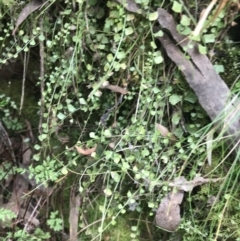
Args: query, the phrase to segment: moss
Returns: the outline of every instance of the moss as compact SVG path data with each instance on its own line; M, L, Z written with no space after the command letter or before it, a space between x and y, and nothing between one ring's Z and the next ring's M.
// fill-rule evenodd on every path
M224 66L224 71L225 72L221 73L221 76L229 87L234 89L236 84L236 80L238 77L240 69L239 60L239 53L240 49L239 46L230 41L228 41L223 43L216 50L216 54L217 62L214 63L216 64L220 64Z
M37 96L33 94L33 91L30 86L29 87L27 82L25 85L24 101L23 103L22 112L20 118L19 117L18 113L13 113L8 117L12 119L17 118L19 122L20 121L24 122L24 119L28 119L31 123L33 126L37 126L39 120L39 116L37 115L37 111L39 108L37 103L38 101L38 97L35 97ZM21 101L22 91L22 81L17 79L11 79L7 81L2 81L1 84L0 94L4 94L6 97L10 97L11 100L14 101L18 108L19 111L19 109ZM13 111L10 107L8 112L12 112Z
M123 241L127 241L131 240L131 223L127 216L129 215L125 215L123 216L118 216L118 218L116 220L116 224L114 225L110 225L103 234L103 240L114 241L119 240Z
M89 227L86 231L81 237L85 240L91 240L94 238L99 237L95 240L114 241L130 241L130 240L134 241L138 241L138 223L139 213L135 212L127 212L124 214L117 214L119 210L117 209L117 205L113 205L107 210L107 214L103 221L102 214L100 210L104 203L104 197L98 197L95 202L90 205L86 205L86 210L84 207L83 215L80 219L85 220L85 226L86 224L86 218ZM103 231L101 236L101 238L98 231L102 227ZM112 221L115 214L116 218ZM115 207L114 209L111 207ZM93 225L93 223L97 223Z

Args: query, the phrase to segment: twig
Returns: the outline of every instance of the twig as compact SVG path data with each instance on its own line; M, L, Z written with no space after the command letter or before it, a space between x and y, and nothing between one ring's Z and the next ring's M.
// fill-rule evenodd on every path
M24 61L23 72L22 87L21 98L20 103L20 107L19 114L20 116L22 111L24 99L25 93L25 87L26 75L26 71L29 61L29 54L25 52L24 55Z
M33 218L33 217L37 210L38 206L39 206L42 199L42 197L41 195L37 203L37 204L31 214L28 220L28 221L25 226L24 229L26 232L28 230L28 226L31 221Z
M214 6L216 4L217 0L212 0L210 4L209 4L207 8L202 15L194 31L193 32L193 36L198 36L201 31L203 28L204 23L206 20L210 12Z
M44 45L43 41L41 41L39 42L40 50L40 78L41 84L40 82L41 96L41 102L40 111L39 128L39 132L41 135L42 131L42 126L44 110L44 105L45 101L44 94ZM41 32L42 36L44 34L43 29L43 16L41 16L40 23Z
M77 235L78 237L78 226L79 226L78 222L79 212L79 208L81 204L81 200L80 195L75 193L76 192L76 188L75 186L71 189L70 202L70 206L69 223L69 227L70 225L69 232L69 236L71 241L76 241L78 240Z
M8 150L10 154L15 165L17 165L17 163L14 152L11 140L10 139L7 132L4 127L1 121L0 122L0 139L6 147Z

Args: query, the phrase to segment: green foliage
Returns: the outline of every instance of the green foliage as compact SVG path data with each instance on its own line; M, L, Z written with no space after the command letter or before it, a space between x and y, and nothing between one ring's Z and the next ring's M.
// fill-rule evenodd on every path
M82 220L79 225L84 227L88 222L89 228L88 227L82 236L83 240L90 240L94 239L99 238L99 240L106 240L106 239L114 241L115 240L124 240L122 241L128 240L135 241L139 240L139 236L141 231L138 218L138 213L130 212L127 213L123 212L125 206L119 205L112 205L117 202L113 200L108 200L113 203L109 206L110 203L103 197L98 197L90 206L85 203L84 206L86 210ZM97 220L98 222L93 223ZM136 220L137 222L133 221Z
M47 223L52 230L55 231L61 231L63 227L62 224L63 226L63 220L59 218L58 217L58 211L54 211L56 212L51 212L50 217L47 221Z
M182 11L182 4L177 1L174 1L173 4L172 9L174 12L181 13Z
M44 44L44 79L39 78L38 71L32 73L37 88L43 85L44 104L39 102L40 96L33 98L26 97L25 103L35 105L25 109L25 115L37 119L37 125L42 111L42 121L34 148L33 162L29 168L30 178L34 177L38 184L51 185L59 185L63 191L62 204L53 199L53 210L47 218L47 224L53 231L57 232L69 227L68 223L70 187L76 185L83 202L79 211L81 234L87 240L139 240L141 234L149 232L149 221L152 225L155 212L162 199L171 189L168 184L175 178L182 175L190 179L199 174L214 178L230 175L229 181L221 183L221 191L218 183L202 186L197 193L191 193L184 204L184 217L179 229L175 234L169 234L169 240L180 235L183 240L199 240L214 239L219 227L224 229L218 234L226 237L235 232L238 239L237 225L239 225L238 204L238 192L234 193L231 188L236 186L238 173L225 171L231 167L231 163L219 164L224 157L228 155L227 148L222 148L220 144L212 147L220 155L212 161L212 167L206 166L206 134L213 128L209 119L198 103L196 95L191 90L178 70L165 57L155 38L163 36L163 30L154 33L153 26L159 15L151 9L159 7L159 1L135 0L147 14L139 15L128 12L115 1L52 1L53 14L49 18L45 5L36 15L43 16L43 29L39 24L39 18L33 14L21 24L15 37L16 41L11 40L12 24L2 22L1 33L2 52L0 58L2 64L13 58L19 60L24 53L31 53L39 44ZM7 93L11 98L0 94L0 115L9 130L21 130L23 126L15 117L19 100L19 82L15 93ZM163 6L172 10L179 21L177 29L180 34L189 35L193 28L192 24L195 20L182 2L171 1L171 5ZM218 33L224 25L221 18L208 32L204 32L198 46L200 54L206 54L218 38ZM34 236L19 230L13 236L19 240L40 240L49 238L49 233L44 234L42 230L36 228ZM207 207L209 196L223 195L230 192L230 202L223 198L213 207ZM127 87L128 93L123 96L103 87L107 83L114 86ZM87 155L75 152L74 145L86 149L96 147L94 152ZM149 240L162 235L163 231L155 229L145 238ZM217 223L226 203L228 211L225 222ZM230 69L221 62L215 62L217 72ZM166 128L170 134L163 135L156 127L157 122ZM237 47L233 47L234 65L237 71ZM213 141L221 143L221 136L217 136ZM60 137L69 137L66 145ZM240 86L236 82L234 90L239 91ZM107 112L106 124L101 121ZM62 209L65 217L59 218ZM3 178L5 174L3 170L0 174ZM232 85L232 74L229 80ZM192 2L189 6L196 6Z
M11 100L11 98L6 96L3 94L1 94L0 97L0 115L1 119L8 129L16 131L17 130L21 130L23 127L22 123L21 123L17 117L12 117L16 114L17 108L17 106L15 102Z
M9 7L10 7L14 4L14 0L1 0L1 2L0 3L1 3Z
M0 223L3 223L1 222L2 220L5 226L9 226L7 225L6 225L6 221L10 221L9 222L10 225L12 219L17 217L17 215L13 212L10 210L4 208L0 208L0 219Z
M47 232L42 231L41 229L37 228L34 232L33 234L28 234L26 231L22 230L18 230L13 233L15 234L9 233L5 240L8 240L8 238L14 238L20 241L26 241L24 240L35 241L40 241L48 239L51 237L49 233Z
M224 71L220 74L226 82L228 86L232 89L233 93L238 93L239 91L239 80L238 82L239 74L238 75L239 67L239 57L238 53L239 51L239 47L229 39L227 38L226 37L226 41L220 45L219 46L216 51L215 55L216 63L224 66L224 70L228 70L229 71Z
M34 177L37 182L38 183L42 183L46 184L49 181L56 181L59 177L61 175L59 172L60 165L59 164L55 159L50 159L49 155L41 164L34 167L32 166L29 167L30 174L30 178Z

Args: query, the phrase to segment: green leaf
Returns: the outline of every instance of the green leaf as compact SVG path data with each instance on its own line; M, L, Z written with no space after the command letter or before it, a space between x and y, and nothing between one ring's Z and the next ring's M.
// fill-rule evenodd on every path
M18 33L19 36L22 36L24 33L23 29L22 31L21 29Z
M154 60L155 64L159 64L163 62L163 57L162 56L158 56L154 58Z
M190 24L190 18L185 15L182 15L181 22L180 20L181 25L185 26L189 26Z
M103 233L103 227L98 227L98 233L101 233L99 234Z
M150 154L149 150L148 149L144 149L141 151L141 155L144 157L151 155Z
M156 11L157 12L150 13L149 16L149 20L151 21L155 21L158 17L158 12Z
M121 35L117 33L114 35L114 40L115 42L119 42L121 38Z
M114 181L118 183L120 181L121 177L121 175L120 175L116 172L111 172L111 177L112 177Z
M34 39L32 39L29 44L32 46L36 45L36 43Z
M90 132L89 134L90 138L95 139L97 138L96 134L94 132Z
M87 66L87 70L92 71L92 65L88 64L87 64L86 68Z
M122 22L118 22L116 27L113 29L117 32L122 30L124 26Z
M131 226L131 230L134 232L136 232L138 230L138 226Z
M107 137L111 137L112 135L109 129L107 129L104 131L104 135Z
M214 68L217 73L223 73L224 71L224 66L222 65L214 65Z
M172 105L176 105L178 103L182 100L182 96L176 95L178 94L174 94L169 97L169 101Z
M67 105L69 112L71 112L72 113L76 111L76 109L73 105L69 104Z
M128 198L131 198L133 195L130 190L128 190L127 195Z
M29 39L27 35L25 35L22 39L23 42L26 43L30 40Z
M120 162L121 158L121 156L119 154L115 153L113 157L114 163L118 164Z
M132 34L134 31L132 27L129 27L125 29L125 34L128 35Z
M82 105L86 105L87 103L84 98L79 98L79 103Z
M19 52L23 49L19 46L16 46L16 51Z
M111 196L112 195L112 191L108 188L107 187L104 191L104 192L107 196Z
M40 141L42 141L46 139L47 138L47 134L42 134L38 137Z
M200 44L199 43L198 48L200 53L203 54L207 54L207 48L204 46Z
M197 100L197 99L196 95L192 92L188 92L186 96L184 97L184 101L185 100L191 103L195 103Z
M116 56L118 60L119 59L122 59L127 55L123 52L118 52Z
M55 231L59 231L62 230L63 227L62 226L63 220L57 217L58 213L58 211L54 212L51 212L50 219L47 220L47 223L50 227L52 229Z
M154 61L157 65L158 64L163 62L163 59L161 51L158 51L154 52L153 56L154 54Z
M64 166L61 171L63 175L67 175L68 174L68 170L66 166Z
M122 166L121 167L123 172L126 172L130 167L130 166L127 162L123 161L122 164Z
M153 49L156 49L157 47L154 41L151 41L150 44Z
M135 19L135 15L133 14L127 14L126 19L126 21L130 21Z
M154 208L155 205L153 204L155 203L149 202L148 203L148 207L150 208Z
M41 145L40 147L37 143L35 146L34 144L34 149L36 150L40 150L41 149Z
M154 94L156 94L160 92L160 89L157 87L153 87L152 90Z
M154 33L154 37L162 37L163 35L163 31L161 30L157 31L159 32Z
M39 38L40 41L44 41L45 40L45 36L41 34L38 38Z
M214 43L215 41L215 35L213 34L204 34L203 37L204 42L207 43Z
M230 194L226 194L225 193L224 198L228 200L229 198L230 200L231 196Z
M98 49L104 49L105 47L105 45L104 44L100 44L96 46Z
M46 123L42 123L42 128L46 130L48 130L48 124Z
M105 44L109 43L109 39L107 37L103 36L102 40L101 38L101 43L104 44Z
M113 59L113 55L111 53L107 55L107 58L108 62L112 62Z
M177 31L181 34L186 35L190 35L192 30L188 27L180 24L178 24L177 27Z
M125 63L121 63L120 67L122 67L120 68L124 70L128 67L127 66Z
M179 112L175 112L172 117L172 123L176 125L178 125L181 118L181 117Z
M33 157L33 158L35 161L39 161L40 159L40 157L39 152L37 155L36 153Z
M66 118L66 114L65 116L64 114L60 112L60 113L57 114L57 116L60 120L64 120Z
M177 13L181 13L182 11L182 4L177 1L174 1L173 3L172 10Z
M79 41L79 37L80 36L76 35L72 37L72 41L74 42L78 42Z
M0 208L0 220L5 221L7 217L9 219L16 218L17 216L17 214L16 214L12 211L8 209Z

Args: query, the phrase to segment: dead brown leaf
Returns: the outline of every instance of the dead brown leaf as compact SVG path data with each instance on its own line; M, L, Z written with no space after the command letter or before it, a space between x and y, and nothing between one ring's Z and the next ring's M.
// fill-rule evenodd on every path
M157 130L158 130L163 137L169 137L171 141L176 141L176 137L170 132L169 131L166 127L160 124L156 123L156 125L155 125Z
M111 142L111 144L110 142L108 146L112 149L114 149L116 145L116 143L115 142Z
M186 180L185 177L181 176L176 178L175 177L174 181L170 182L169 185L170 186L186 192L190 192L192 191L194 187L207 183L211 182L215 182L223 180L222 178L210 179L202 177L195 177L193 180L189 181Z
M43 5L43 1L39 0L33 0L27 4L22 10L20 13L16 22L15 28L12 33L12 35L15 35L15 33L17 30L20 24L33 12L39 8Z
M102 89L109 89L114 92L119 93L124 95L128 93L127 90L117 85L110 85L108 81L105 81L101 86Z
M119 86L115 85L109 85L107 86L106 87L106 88L111 90L111 91L119 93L124 95L127 94L127 90Z
M167 137L170 132L169 131L166 127L160 124L156 123L156 128L159 132L160 130L160 134L165 137Z
M166 230L171 231L176 231L177 228L180 223L181 219L180 212L180 205L183 199L184 194L184 190L186 192L191 192L194 187L210 182L216 182L224 179L220 178L212 179L208 179L201 177L195 177L192 181L188 181L182 176L181 176L176 178L171 183L170 181L169 186L173 187L177 192L170 192L167 196L163 198L158 208L155 219L158 226Z
M121 4L122 4L124 8L131 12L132 12L140 14L142 13L142 11L139 6L140 5L138 5L132 0L114 0L116 1Z
M168 195L162 199L162 200L158 208L155 218L156 223L159 227L171 232L176 231L179 225L181 220L180 211L180 206L178 206L182 203L183 197L184 195L182 191L177 191L176 193L172 192L168 193Z
M90 155L94 152L96 151L96 146L92 148L87 149L83 149L83 148L76 145L75 146L75 147L79 154L86 155Z

